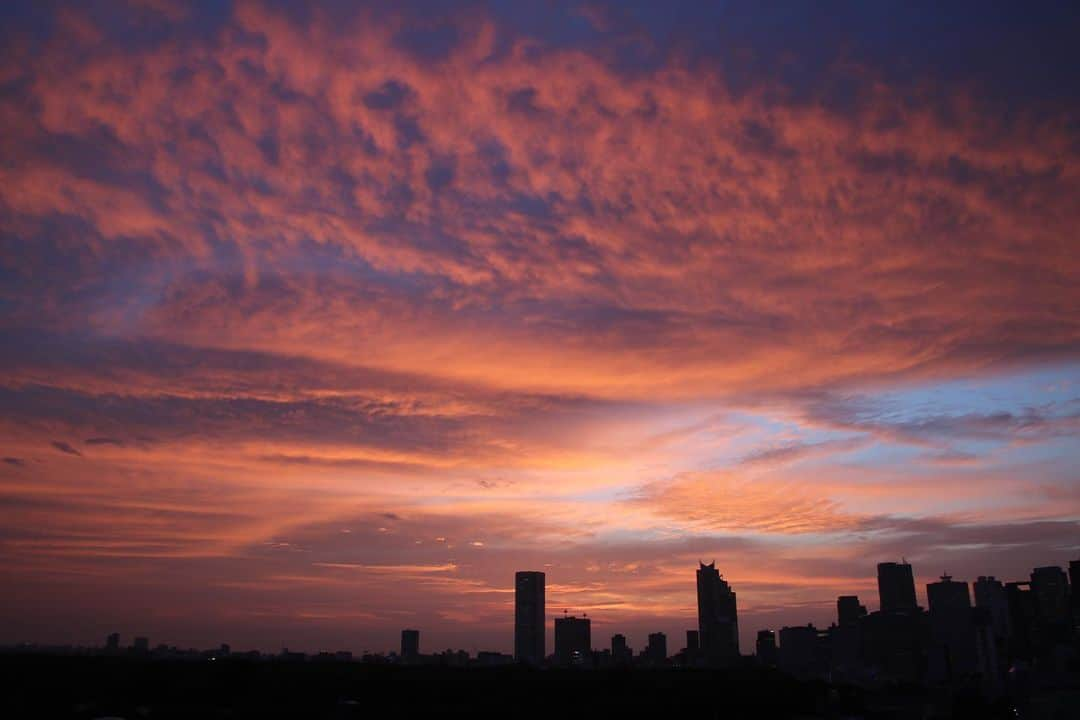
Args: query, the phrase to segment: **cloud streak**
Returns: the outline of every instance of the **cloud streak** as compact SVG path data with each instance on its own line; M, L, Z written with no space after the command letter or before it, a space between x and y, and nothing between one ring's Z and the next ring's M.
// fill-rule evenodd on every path
M52 447L61 452L72 455L81 457L82 453L73 447L69 443L62 441L52 441Z

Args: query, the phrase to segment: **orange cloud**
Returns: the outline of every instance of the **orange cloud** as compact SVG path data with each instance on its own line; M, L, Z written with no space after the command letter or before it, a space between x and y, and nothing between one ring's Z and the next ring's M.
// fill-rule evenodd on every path
M818 383L933 368L978 366L1017 351L1059 353L1075 344L1078 329L1053 308L1075 306L1073 255L1062 241L1075 223L1076 174L1058 160L1072 152L1064 118L1022 118L1005 127L978 115L961 92L955 101L956 121L946 126L929 110L899 109L887 86L877 85L851 117L796 103L770 103L765 89L734 97L718 76L673 65L630 79L581 51L540 49L522 41L493 63L495 27L479 22L443 64L426 63L393 45L394 23L359 22L345 35L320 16L300 27L255 4L244 4L234 26L261 41L233 43L228 32L193 48L167 46L134 59L116 52L74 69L58 46L35 71L36 127L22 122L23 132L77 136L104 127L123 157L160 190L73 174L58 160L29 157L5 170L3 204L25 221L57 212L79 216L94 230L85 239L101 249L131 237L160 267L161 298L135 314L137 332L205 346L257 349L367 365L505 387L634 394ZM406 296L348 272L282 273L312 242L334 258L359 259L382 275L417 275L423 291ZM217 274L212 242L235 247L240 286ZM105 332L116 332L129 307L105 307L87 318ZM182 260L208 273L166 271Z
M687 473L646 488L639 500L661 514L671 516L687 526L722 532L779 534L828 533L856 529L861 519L846 512L837 501L823 495L813 482L787 483L761 478L741 478L728 473L709 473Z

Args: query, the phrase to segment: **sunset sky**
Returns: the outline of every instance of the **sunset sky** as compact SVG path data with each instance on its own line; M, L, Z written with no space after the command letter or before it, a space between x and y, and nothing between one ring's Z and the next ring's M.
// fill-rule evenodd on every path
M0 20L0 641L100 644L109 631L184 646L353 651L395 649L402 627L421 629L421 649L512 650L514 570L545 570L549 616L588 612L598 648L622 631L636 650L659 629L675 651L696 622L694 568L713 559L737 593L743 652L759 628L833 620L836 595L855 593L876 610L875 564L907 557L920 591L940 574L1025 579L1031 568L1080 558L1080 12L1075 4L967 2L562 2L102 2L4 2Z

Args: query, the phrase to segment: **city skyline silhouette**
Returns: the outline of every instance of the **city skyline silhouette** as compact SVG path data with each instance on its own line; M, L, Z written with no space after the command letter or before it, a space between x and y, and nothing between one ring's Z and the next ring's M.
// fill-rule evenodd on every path
M756 629L754 649L741 654L733 637L738 621L735 591L712 563L699 562L697 573L697 627L686 631L686 645L673 655L667 653L667 632L649 632L647 644L636 654L623 632L612 633L609 650L592 635L590 617L552 611L545 603L546 572L517 570L514 577L513 651L445 648L423 654L420 629L401 629L399 651L365 650L359 655L347 649L311 653L281 648L280 653L245 650L234 656L229 642L206 650L159 643L152 649L147 636L134 636L130 645L121 645L121 632L111 632L97 651L115 655L126 653L139 657L224 657L321 659L364 662L488 667L515 664L527 667L640 667L729 668L750 662L766 667L777 667L797 676L830 676L833 671L850 680L888 654L895 636L879 634L878 625L890 618L919 618L906 632L921 634L917 651L922 659L911 680L939 682L955 673L993 677L999 685L1018 661L1029 662L1060 645L1063 649L1080 640L1080 558L1069 562L1066 570L1058 566L1035 566L1027 579L1002 581L993 575L980 575L974 583L944 574L926 586L927 608L918 603L913 567L905 560L877 563L877 609L869 611L856 594L836 597L834 619L818 629L813 623ZM82 653L93 648L22 643L14 649L24 652ZM546 652L548 634L553 634L552 652Z

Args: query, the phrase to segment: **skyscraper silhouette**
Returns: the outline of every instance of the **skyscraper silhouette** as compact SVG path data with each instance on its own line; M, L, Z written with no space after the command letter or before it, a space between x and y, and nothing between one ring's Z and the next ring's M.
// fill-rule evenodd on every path
M581 665L591 658L591 622L587 617L565 616L556 619L554 624L555 656L556 662L562 665Z
M756 637L756 654L758 662L762 665L768 667L775 667L777 663L777 649L776 636L774 631L769 629L758 630Z
M967 677L976 672L976 639L968 583L960 581L955 581L948 575L942 575L939 582L927 584L927 591L931 634L928 661L928 673L932 681L952 681Z
M414 629L404 629L401 633L401 656L403 659L410 660L417 658L419 654L419 631Z
M1071 630L1071 614L1069 604L1069 586L1067 576L1059 566L1035 567L1030 576L1031 580L1030 585L1035 613L1035 621L1031 629L1032 650L1040 656L1045 656L1053 652L1055 646L1066 644Z
M1037 635L1037 608L1029 581L1014 581L1005 583L1005 590L1009 612L1009 622L1011 633L1008 651L1008 658L1011 663L1017 660L1030 660L1033 649L1033 635Z
M859 598L854 595L844 595L837 598L837 624L830 628L828 632L831 649L830 668L835 679L842 680L851 680L856 678L860 668L862 657L862 633L861 622L867 615L866 607L859 602Z
M665 663L667 659L667 643L666 634L662 632L650 633L648 637L648 642L645 653L650 663L656 665L660 665Z
M880 608L882 612L887 613L909 611L915 610L917 606L914 581L911 565L905 562L901 563L885 562L877 565Z
M976 607L982 609L988 614L996 642L1000 651L1004 651L1005 643L1011 635L1011 628L1008 603L1004 585L993 576L979 576L974 585L974 602Z
M545 656L545 577L544 572L528 571L520 571L515 574L515 622L514 653L515 659L519 662L537 666L543 663Z
M839 596L837 600L838 624L842 626L849 626L857 624L860 618L864 617L867 613L865 606L861 605L857 596L850 595L848 596Z
M1062 627L1067 622L1069 611L1068 604L1068 581L1065 572L1058 566L1036 567L1031 574L1031 589L1035 596L1036 609L1042 622L1052 627Z
M736 594L715 568L715 563L705 564L701 562L697 574L697 588L699 631L702 654L710 663L729 664L738 659L739 654Z
M686 643L685 650L682 657L682 663L687 666L694 666L702 664L701 663L700 634L698 630L686 630Z
M888 681L919 682L925 674L926 643L929 637L928 616L917 606L912 567L907 563L878 563L877 570L880 607L878 612L870 613L858 623L860 654L873 674Z
M1070 596L1070 602L1072 617L1073 632L1076 637L1080 639L1080 560L1072 560L1069 564L1069 579L1071 591Z
M821 648L821 636L818 630L811 624L804 626L782 627L779 633L778 666L787 672L800 677L808 677L816 675L823 671L818 662Z
M617 664L625 663L629 661L631 652L628 648L625 635L621 634L614 634L611 639L611 652L613 661Z

